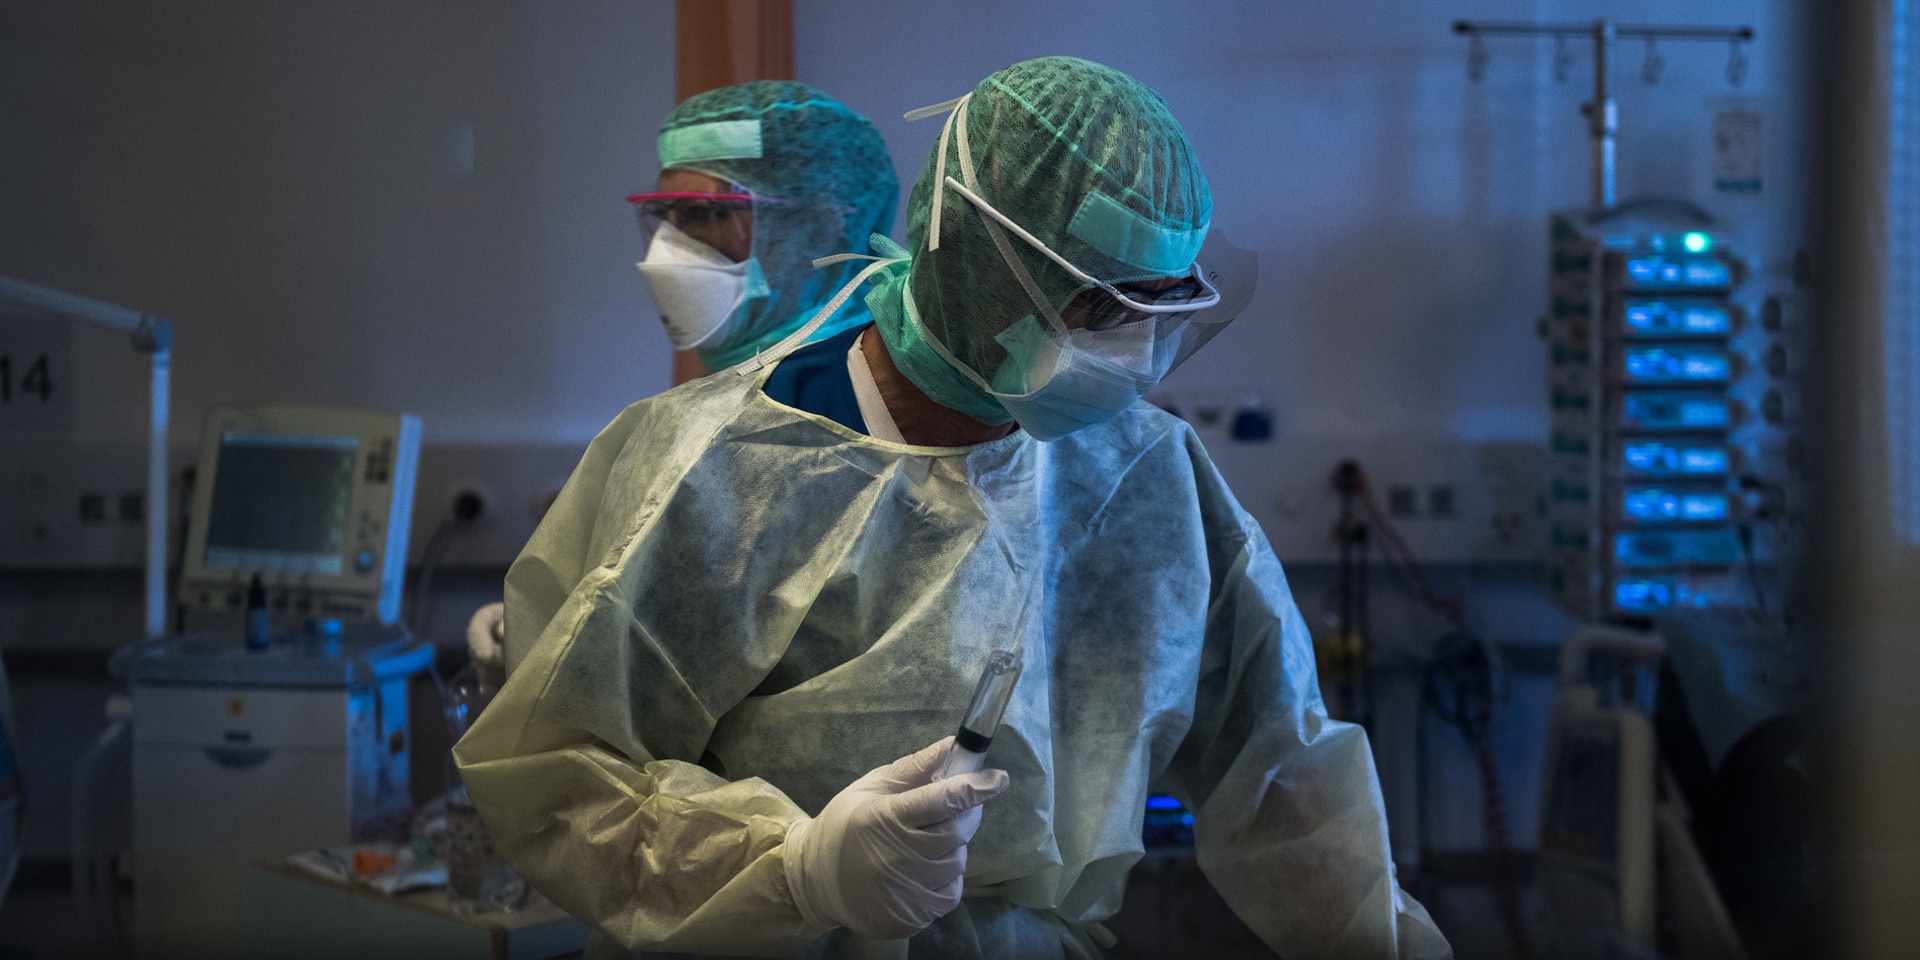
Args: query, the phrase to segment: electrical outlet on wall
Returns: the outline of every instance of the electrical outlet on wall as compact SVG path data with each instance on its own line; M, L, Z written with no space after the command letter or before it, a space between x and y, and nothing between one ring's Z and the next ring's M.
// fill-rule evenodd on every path
M0 569L41 570L137 570L145 559L147 451L137 446L83 445L60 442L20 442L9 447L9 457L0 464ZM174 450L171 483L178 484L180 466L191 460L187 450Z
M21 443L10 451L18 455L0 462L0 569L43 570L80 569L137 569L144 560L147 456L140 447ZM410 560L416 562L435 528L454 512L455 498L464 491L479 494L483 509L448 542L442 562L451 567L504 567L512 562L533 532L545 507L573 472L583 448L558 445L485 446L425 446L421 451L409 545ZM171 498L179 497L181 470L194 461L194 449L174 449Z
M1517 441L1470 442L1398 436L1366 437L1278 435L1270 444L1244 444L1210 439L1202 432L1208 452L1243 505L1255 515L1280 558L1287 562L1332 563L1339 556L1332 532L1340 516L1340 499L1328 479L1342 460L1355 460L1367 474L1379 505L1417 557L1432 563L1530 563L1544 554L1545 525L1539 513L1547 466L1546 444Z
M1415 487L1395 483L1387 488L1387 513L1397 519L1410 519L1418 516L1418 495Z
M478 495L484 507L449 544L442 562L451 567L505 567L515 559L538 524L541 512L533 508L560 489L578 463L582 449L569 446L424 446L421 451L415 523L409 549L416 563L435 526L452 514L455 498L467 491Z

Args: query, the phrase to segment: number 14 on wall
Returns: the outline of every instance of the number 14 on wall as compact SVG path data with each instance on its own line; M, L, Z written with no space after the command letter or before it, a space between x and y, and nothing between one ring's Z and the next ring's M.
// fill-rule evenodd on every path
M0 404L10 404L18 402L37 402L44 405L52 401L55 389L51 368L52 361L48 353L18 355L8 352L0 352Z
M70 442L75 396L90 392L76 385L72 333L65 322L0 316L0 439ZM114 411L124 403L119 394L102 398L103 409ZM139 414L131 410L126 414L129 423L137 423Z

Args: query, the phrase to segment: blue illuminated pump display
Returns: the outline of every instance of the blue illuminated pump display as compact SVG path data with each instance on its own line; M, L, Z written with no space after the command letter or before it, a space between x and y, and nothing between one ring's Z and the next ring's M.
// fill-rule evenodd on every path
M1720 444L1654 440L1641 440L1626 442L1622 448L1623 465L1628 473L1643 476L1678 476L1699 477L1720 476L1728 472L1730 462L1729 451Z
M1732 530L1718 528L1697 530L1637 531L1616 534L1614 538L1614 559L1623 566L1644 568L1702 566L1731 566L1738 561L1741 548Z
M1615 605L1624 610L1643 613L1650 613L1671 607L1676 584L1669 578L1648 578L1644 579L1622 579L1615 585Z
M1715 289L1729 287L1732 281L1731 269L1726 263L1712 258L1678 258L1660 254L1631 258L1626 265L1627 274L1640 289Z
M1736 601L1739 597L1725 577L1691 576L1681 574L1670 576L1635 577L1622 578L1615 584L1614 595L1615 606L1624 611L1647 614L1675 608L1704 608Z
M1724 430L1732 423L1732 401L1723 395L1658 392L1630 394L1622 399L1624 425L1634 429L1653 431Z
M1643 523L1704 523L1725 521L1731 517L1731 498L1725 490L1683 491L1659 487L1629 487L1623 493L1623 512L1628 518Z
M1730 264L1710 255L1714 242L1710 234L1699 231L1687 231L1676 235L1655 234L1645 237L1644 253L1629 258L1625 265L1626 276L1633 286L1642 289L1683 289L1692 288L1716 290L1729 287L1735 282Z
M1193 845L1194 816L1174 797L1162 794L1150 794L1146 801L1143 828L1143 842L1146 847L1189 847Z
M1663 300L1632 301L1625 306L1623 335L1639 337L1726 337L1733 333L1732 313L1726 305L1710 301Z
M1731 357L1725 350L1714 346L1691 346L1659 345L1627 347L1623 353L1625 376L1629 383L1662 385L1669 384L1718 384L1730 380L1733 374Z

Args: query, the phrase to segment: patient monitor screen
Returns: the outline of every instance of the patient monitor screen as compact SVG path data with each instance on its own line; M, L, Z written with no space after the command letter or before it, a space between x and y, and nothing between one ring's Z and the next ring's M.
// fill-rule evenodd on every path
M230 431L221 436L208 521L204 562L208 568L326 574L341 574L349 529L357 438L353 436L296 435Z

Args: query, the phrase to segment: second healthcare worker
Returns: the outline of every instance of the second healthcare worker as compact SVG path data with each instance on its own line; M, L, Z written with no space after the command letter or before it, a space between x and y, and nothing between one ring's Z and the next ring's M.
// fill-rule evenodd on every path
M639 269L647 278L674 349L695 352L697 363L677 362L676 380L730 367L779 341L802 324L858 269L857 264L814 269L814 257L866 249L869 236L891 231L899 186L884 142L868 120L819 90L793 81L756 81L703 92L687 99L663 122L657 141L661 169L655 192L632 195L651 243ZM850 310L816 333L820 338L869 321L864 310Z

